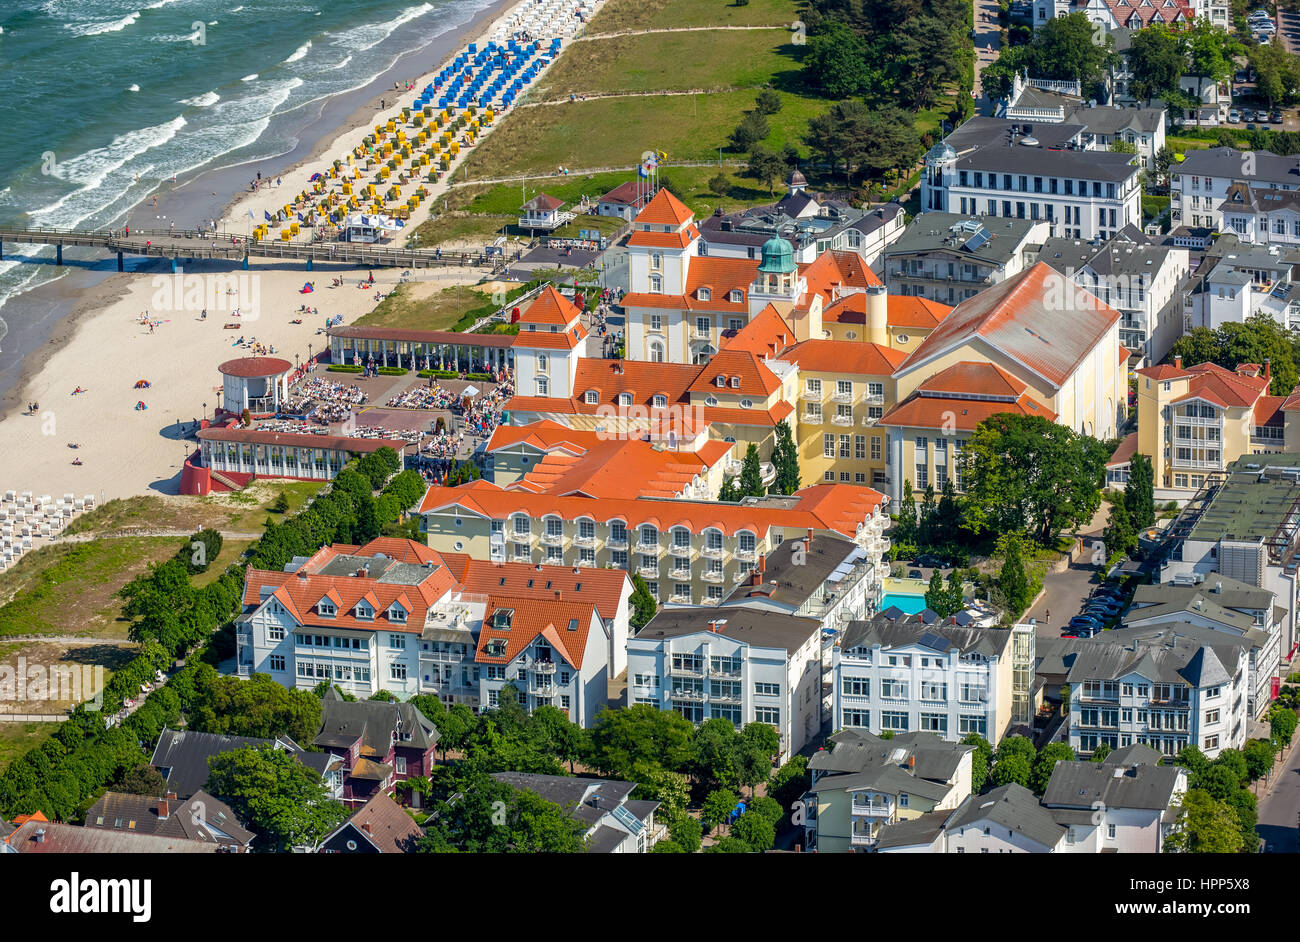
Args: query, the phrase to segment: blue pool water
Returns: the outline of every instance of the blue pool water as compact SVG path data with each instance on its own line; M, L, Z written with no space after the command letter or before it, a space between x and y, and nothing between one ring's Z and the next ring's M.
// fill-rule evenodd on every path
M879 609L883 611L893 606L908 614L920 612L926 608L925 600L923 595L916 595L890 592L882 595L880 602Z

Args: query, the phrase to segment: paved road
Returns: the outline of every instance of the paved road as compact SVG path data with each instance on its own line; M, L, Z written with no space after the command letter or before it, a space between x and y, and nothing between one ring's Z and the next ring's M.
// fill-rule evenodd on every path
M995 0L973 0L976 37L974 41L977 56L975 68L976 112L982 115L992 115L993 103L984 95L980 77L983 68L997 58L1000 52L1000 29L998 21L999 4Z
M1279 9L1276 19L1280 36L1287 51L1292 54L1300 54L1300 12Z
M1271 789L1261 796L1258 803L1258 818L1257 831L1267 844L1273 844L1273 853L1300 853L1300 832L1296 829L1300 818L1300 736L1293 740L1291 751L1284 762L1271 776Z

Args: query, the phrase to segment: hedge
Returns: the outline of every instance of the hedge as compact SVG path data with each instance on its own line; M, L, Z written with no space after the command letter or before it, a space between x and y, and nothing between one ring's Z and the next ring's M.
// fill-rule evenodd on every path
M457 378L459 374L455 371L447 370L429 369L431 370L422 370L416 375L420 378Z
M358 365L346 364L331 364L326 367L327 371L331 372L348 373L363 373L364 367Z
M400 367L393 367L381 366L376 368L376 372L380 375L387 375L391 376L404 375L410 371L408 369Z

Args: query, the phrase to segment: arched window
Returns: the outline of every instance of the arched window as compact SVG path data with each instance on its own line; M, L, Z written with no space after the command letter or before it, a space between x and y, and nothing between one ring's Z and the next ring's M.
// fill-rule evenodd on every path
M662 293L662 276L655 274L656 275L651 275L649 280L651 293Z
M648 524L644 524L639 528L640 542L641 546L658 547L659 535L658 530L655 526Z
M665 348L663 342L657 339L651 341L648 346L649 356L649 361L654 362L661 363L665 361Z

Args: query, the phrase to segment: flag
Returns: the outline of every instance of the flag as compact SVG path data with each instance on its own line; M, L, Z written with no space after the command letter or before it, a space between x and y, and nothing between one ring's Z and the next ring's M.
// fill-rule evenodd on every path
M302 213L297 213L297 218L299 222L301 222L305 221L303 216Z
M264 210L264 217L267 222L272 221L272 216L268 211Z
M255 216L252 210L247 210L251 220L255 221Z

